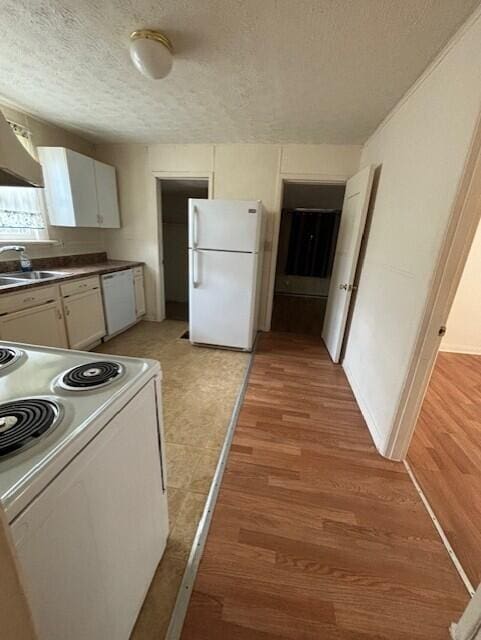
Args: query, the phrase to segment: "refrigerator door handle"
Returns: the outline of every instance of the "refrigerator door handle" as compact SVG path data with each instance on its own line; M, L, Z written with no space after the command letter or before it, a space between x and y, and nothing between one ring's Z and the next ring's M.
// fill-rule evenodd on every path
M193 206L192 225L192 245L193 249L197 248L198 244L198 210L197 206Z
M200 283L198 277L199 267L198 262L199 258L198 255L199 255L197 250L193 249L191 254L192 264L191 272L192 276L192 284L193 288L198 288Z

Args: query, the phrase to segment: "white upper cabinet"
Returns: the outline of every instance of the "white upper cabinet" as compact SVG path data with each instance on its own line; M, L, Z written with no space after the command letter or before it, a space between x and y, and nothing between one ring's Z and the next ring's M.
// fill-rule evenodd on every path
M115 168L66 148L58 147L39 147L38 152L44 175L46 199L50 224L54 226L79 227L95 227L116 228L120 227Z
M119 210L115 167L95 160L94 165L97 195L99 222L99 227L110 228L120 228Z

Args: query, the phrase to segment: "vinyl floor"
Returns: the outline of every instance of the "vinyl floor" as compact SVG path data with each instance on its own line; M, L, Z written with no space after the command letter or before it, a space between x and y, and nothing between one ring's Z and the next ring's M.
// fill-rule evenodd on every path
M243 378L248 359L246 354L227 350L193 347L188 340L179 339L188 326L184 323L167 320L161 323L143 322L96 348L103 353L152 358L160 361L163 374L162 386L164 425L167 463L167 485L169 509L170 534L166 551L159 565L130 640L162 640L165 636L193 540L215 470L219 454Z

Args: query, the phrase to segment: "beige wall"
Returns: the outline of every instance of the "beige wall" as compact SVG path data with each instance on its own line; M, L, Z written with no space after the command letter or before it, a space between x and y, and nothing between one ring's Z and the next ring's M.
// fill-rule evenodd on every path
M147 305L149 318L160 317L161 309L160 299L162 282L158 257L160 248L155 191L155 176L160 178L174 175L180 178L194 176L212 178L212 194L214 198L251 199L262 200L267 212L261 310L265 325L269 290L273 280L275 263L272 251L273 239L279 214L281 178L306 177L344 180L355 173L358 168L361 148L356 146L318 145L214 144L172 145L155 144L150 146L109 144L97 146L96 151L98 158L116 165L118 170L122 222L129 221L136 230L135 242L131 243L129 227L106 233L107 251L114 257L128 257L122 252L130 250L129 257L145 261L148 255L149 283L147 291Z
M30 245L28 252L31 257L41 257L82 253L87 253L105 250L103 231L96 229L73 229L54 227L49 227L49 238L54 241L58 241L58 244L46 245ZM46 123L26 114L0 105L1 110L7 118L27 128L31 133L34 147L43 146L59 146L66 147L90 156L94 156L94 145L81 137L56 126ZM0 258L4 260L12 260L12 255L6 255Z
M463 30L367 143L363 151L361 165L381 165L379 186L373 213L371 229L345 356L344 365L354 391L378 448L384 451L392 431L406 377L410 367L437 261L481 106L480 62L481 58L481 20L479 17Z
M266 215L264 231L265 235L262 279L261 282L260 317L265 319L267 308L267 292L269 288L272 253L272 241L280 160L281 147L276 145L217 145L215 151L214 176L214 197L222 199L250 199L262 201Z
M147 145L120 144L116 145L101 145L96 148L96 158L116 166L117 174L121 223L121 229L106 230L104 234L108 256L114 259L137 260L145 262L145 288L148 319L156 319L158 315L159 261L159 233L157 221L154 186L154 182L149 171L149 157Z
M442 342L441 350L461 353L476 354L481 354L481 223L477 230L450 313L447 324L447 332Z

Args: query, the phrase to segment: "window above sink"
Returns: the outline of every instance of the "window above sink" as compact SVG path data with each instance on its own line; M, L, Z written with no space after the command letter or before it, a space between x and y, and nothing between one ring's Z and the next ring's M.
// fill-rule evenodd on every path
M45 220L45 207L43 189L39 188L1 186L0 191L0 242L20 241L24 243L30 242L49 241ZM35 151L32 141L30 132L16 123L9 123L21 144L35 159Z

